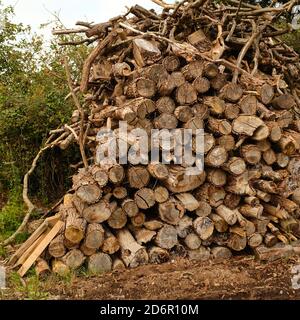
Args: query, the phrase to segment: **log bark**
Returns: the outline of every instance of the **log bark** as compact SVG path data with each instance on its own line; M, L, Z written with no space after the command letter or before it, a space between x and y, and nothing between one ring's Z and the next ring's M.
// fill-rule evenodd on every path
M241 158L237 157L232 157L224 164L223 164L222 168L228 172L233 175L240 175L246 171L246 165L245 161Z
M192 194L188 193L180 193L175 195L176 197L181 203L185 210L192 211L198 209L199 205L198 201L196 200Z
M108 272L112 270L112 261L111 257L107 254L100 252L102 253L97 253L90 256L88 260L88 271L92 274L100 274L106 272Z
M198 235L194 233L189 233L184 240L184 242L188 249L194 250L199 248L201 244L201 240Z
M166 96L158 99L156 103L156 107L159 113L163 113L172 114L174 111L176 106L174 100L171 98L167 96Z
M160 186L159 186L154 189L155 202L161 203L166 202L169 198L169 193L167 188Z
M178 241L177 237L177 233L176 229L172 226L167 224L165 224L158 232L156 236L155 241L156 245L164 249L170 249L174 247L177 243Z
M261 158L261 152L257 146L255 145L243 145L241 149L241 154L243 158L244 158L246 162L252 165L257 164L260 162Z
M212 248L211 253L214 259L214 260L219 261L227 259L229 259L232 257L232 253L231 250L225 247L219 246Z
M269 135L269 129L266 125L260 118L253 116L241 115L233 121L232 128L233 132L237 134L242 135L251 136L254 140L259 141L266 139Z
M152 246L149 250L148 252L149 256L149 262L151 263L158 264L166 262L170 259L170 255L168 251L167 250L156 246Z
M38 258L36 262L35 269L36 275L37 275L39 279L46 279L50 274L50 268L46 260L42 259L43 258Z
M162 225L164 225L162 221L156 220L149 220L144 222L144 226L148 229L152 231L154 231L158 230L164 226Z
M54 259L52 262L52 272L53 272L61 276L66 276L70 273L70 269L65 263L60 260Z
M98 249L102 246L104 239L104 235L105 233L103 228L100 224L96 223L92 223L94 224L89 224L87 227L84 241L84 245L88 248L93 249Z
M111 215L112 214L111 209L109 202L103 199L99 201L99 202L88 207L83 210L83 215L87 222L90 223L101 223L107 220Z
M74 211L69 211L67 216L65 230L64 234L65 238L75 244L80 242L84 237L86 226L87 224L85 220L79 216L76 210Z
M227 151L226 151L224 147L216 146L210 150L205 159L206 166L207 165L213 167L219 167L221 166L227 161L228 157Z
M190 84L186 82L177 88L176 93L176 101L177 101L179 105L189 105L194 104L197 100L197 93L193 86Z
M197 216L201 217L205 217L210 215L212 210L211 206L210 205L210 204L205 201L198 201L199 205L199 207L195 212Z
M147 166L148 172L149 170L150 175L156 179L160 180L164 180L168 177L169 173L168 168L165 164L159 163L151 163Z
M119 251L120 247L119 241L118 240L110 231L106 230L105 231L105 238L101 249L102 249L103 252L108 254L111 255Z
M92 204L96 202L101 198L102 194L101 189L95 184L89 184L87 185L83 185L78 188L76 192L76 194L80 200L88 204Z
M153 190L152 190L148 188L142 188L135 193L134 198L135 201L137 205L140 209L148 209L154 206L155 204L155 198Z
M168 223L172 225L177 225L184 214L184 207L180 202L175 200L174 198L170 198L169 200L163 203L160 203L158 209L159 215L162 220L163 221Z
M113 211L111 215L108 219L107 222L110 227L114 229L121 229L126 225L127 221L127 216L123 209L119 207L114 211Z
M121 258L126 266L128 267L132 267L133 268L147 263L149 259L146 249L137 243L132 235L129 231L129 230L125 228L120 230L117 233L117 237L120 244L121 250Z
M127 172L129 184L131 188L133 188L140 189L144 187L148 184L150 180L150 176L148 171L146 167L140 166L133 166L128 169L128 174Z
M121 206L123 210L126 214L129 217L133 217L137 215L139 211L139 209L137 205L133 199L128 199L130 198L126 199L122 202Z
M71 269L74 270L78 268L83 265L84 261L85 261L85 257L81 251L77 249L72 249L64 256L61 259L64 264Z
M48 248L48 251L51 256L55 258L60 258L65 255L66 251L66 248L64 244L64 235L62 234L60 234L51 241Z
M194 220L193 224L195 231L200 238L200 239L205 240L206 240L213 234L214 228L214 224L212 220L210 218L206 217L199 217Z
M237 221L237 217L234 211L230 209L224 205L221 205L215 209L216 213L221 217L230 225L234 225Z

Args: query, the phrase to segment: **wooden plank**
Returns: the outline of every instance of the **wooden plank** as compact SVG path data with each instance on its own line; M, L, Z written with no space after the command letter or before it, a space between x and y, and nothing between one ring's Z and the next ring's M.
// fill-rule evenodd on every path
M47 229L48 225L52 226L59 220L61 215L60 214L53 216L45 219L45 220L34 232L20 247L14 254L10 259L8 262L9 265L12 265L16 263L16 262L31 245L39 238L41 234L43 234L46 229Z
M48 228L29 248L25 251L14 265L12 268L16 268L18 266L23 264L27 259L33 251L41 242L44 239L51 229L49 228Z
M42 241L35 249L22 266L18 271L18 274L22 277L24 276L29 269L54 238L58 233L61 229L64 224L63 222L59 220L50 231Z

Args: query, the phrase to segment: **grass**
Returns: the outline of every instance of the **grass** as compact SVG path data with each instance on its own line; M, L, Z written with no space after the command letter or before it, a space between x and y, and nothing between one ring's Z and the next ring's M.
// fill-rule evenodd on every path
M21 198L21 192L19 187L15 190L11 191L9 195L9 199L5 206L0 210L0 242L10 236L19 226L24 216L24 207ZM29 236L25 233L20 233L16 239L16 243L21 243ZM0 253L1 255L1 250Z

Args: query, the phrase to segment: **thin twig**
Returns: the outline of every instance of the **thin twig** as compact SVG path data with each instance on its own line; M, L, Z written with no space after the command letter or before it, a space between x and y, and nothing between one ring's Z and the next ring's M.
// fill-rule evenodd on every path
M257 37L260 32L261 31L258 31L257 27L254 21L252 21L252 35L244 46L239 55L236 63L237 67L240 67L243 59L246 54L248 50L252 45L256 37ZM239 71L240 70L236 69L233 76L232 82L235 83L237 82Z
M65 128L72 132L72 133L77 141L79 142L79 138L77 134L74 129L69 126L66 124L65 123Z
M93 50L85 61L84 64L82 74L82 78L80 88L84 94L87 90L90 71L92 64L96 58L97 57L99 56L106 46L110 43L117 37L117 33L115 31L111 31L103 40L98 43L98 44Z
M72 83L71 75L68 64L67 58L65 56L64 61L65 67L68 84L70 91L71 91L74 102L80 114L81 118L80 125L79 142L80 151L84 166L86 169L88 166L88 164L86 156L83 142L84 118L84 112L74 90Z

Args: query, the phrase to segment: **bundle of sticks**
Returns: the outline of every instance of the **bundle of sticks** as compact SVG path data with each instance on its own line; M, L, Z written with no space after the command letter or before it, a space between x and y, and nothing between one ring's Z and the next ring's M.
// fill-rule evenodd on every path
M281 40L280 36L291 30L274 27L279 18L291 12L297 1L291 1L283 5L264 8L234 0L220 2L208 0L182 1L174 5L155 0L163 8L160 14L137 5L129 9L125 15L114 18L105 23L93 24L78 22L80 29L54 30L54 34L84 33L86 37L78 42L61 43L67 45L97 42L84 64L80 86L74 87L67 67L67 72L70 89L77 108L72 115L71 124L52 132L52 140L63 149L76 140L79 144L83 160L81 169L73 178L73 191L66 195L59 210L63 226L44 252L44 259L51 262L53 272L79 268L86 260L89 271L96 273L114 269L167 261L172 254L186 255L193 259L223 258L247 248L271 247L280 242L286 244L300 237L299 217L300 191L300 121L298 117L300 105L300 63L298 54ZM119 120L127 121L129 130L141 128L150 133L152 129L204 129L204 171L196 175L186 175L186 163L176 164L173 148L169 146L170 164L156 163L100 163L96 161L97 150L106 144L96 137L100 129L110 129L118 139L122 139L119 132ZM81 105L76 95L81 90L85 102ZM131 147L138 142L133 139Z

